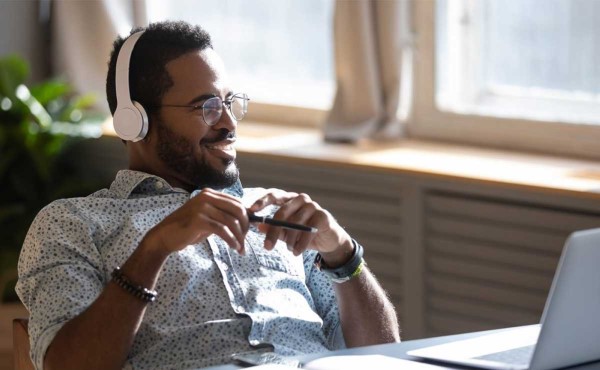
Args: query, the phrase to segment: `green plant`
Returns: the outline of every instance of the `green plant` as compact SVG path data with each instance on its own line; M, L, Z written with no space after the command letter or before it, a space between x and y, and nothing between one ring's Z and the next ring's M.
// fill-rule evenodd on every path
M77 172L65 157L69 147L76 142L88 138L99 137L102 133L100 125L103 117L88 110L94 104L94 97L90 95L75 96L68 84L56 79L51 80L29 87L25 83L29 73L28 63L14 54L0 59L0 292L4 301L15 299L13 286L13 282L8 284L8 288L3 290L2 282L16 278L15 268L20 248L30 224L39 210L53 200L64 197L83 195L89 192L93 185L79 180Z

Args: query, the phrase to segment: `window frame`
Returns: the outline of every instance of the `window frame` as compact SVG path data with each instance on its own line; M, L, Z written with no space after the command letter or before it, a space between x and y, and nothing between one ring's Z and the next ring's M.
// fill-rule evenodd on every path
M413 12L415 39L415 50L413 96L411 115L407 123L408 134L414 138L456 142L515 150L540 152L550 154L582 157L600 159L600 126L580 123L569 123L553 121L496 117L472 112L444 111L437 106L436 99L435 70L435 48L436 0L429 1L413 1Z
M258 101L250 101L248 112L241 124L248 121L253 122L285 125L290 127L317 128L321 127L327 117L328 111L323 109L314 108L308 107L274 104Z
M242 91L249 94L250 101L248 111L242 122L251 122L273 124L279 124L292 127L311 128L319 129L323 126L329 112L326 104L315 106L301 101L297 103L277 102L267 99L261 100L261 98L253 96L251 92ZM146 26L151 20L150 11L147 3L143 8L145 22ZM333 89L331 99L331 106L335 98L336 91L335 84L335 74L334 72ZM232 73L229 77L231 83L235 86L238 81ZM333 28L333 15L331 20ZM335 12L335 5L332 10ZM335 45L332 44L332 50Z

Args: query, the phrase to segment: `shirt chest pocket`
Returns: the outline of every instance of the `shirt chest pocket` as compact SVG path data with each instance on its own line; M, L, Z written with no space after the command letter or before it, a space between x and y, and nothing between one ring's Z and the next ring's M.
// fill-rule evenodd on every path
M280 256L276 254L278 252L274 252L264 251L267 253L255 253L255 255L257 262L260 266L271 270L275 270L287 273L291 275L299 275L298 271L294 267L291 263Z
M291 275L298 276L303 272L303 265L301 257L294 257L292 253L287 250L284 242L278 242L276 246L273 250L269 251L263 248L264 237L249 233L247 237L251 239L249 244L251 245L252 253L258 265L269 270L274 270L286 273ZM290 254L288 256L284 254Z

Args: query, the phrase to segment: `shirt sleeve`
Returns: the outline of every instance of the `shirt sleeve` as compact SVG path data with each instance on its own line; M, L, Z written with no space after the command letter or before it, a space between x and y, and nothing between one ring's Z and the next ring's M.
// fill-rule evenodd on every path
M102 290L105 282L100 255L93 241L93 224L84 219L73 205L67 199L51 203L39 213L29 229L21 253L18 266L19 277L16 288L17 294L30 313L29 330L32 358L36 369L42 369L45 352L57 333L65 323L81 313L95 300Z
M304 267L306 275L306 284L312 296L317 314L323 319L323 330L330 350L344 349L346 347L342 332L338 306L332 283L328 277L316 268L314 261L317 251L311 250L304 253Z

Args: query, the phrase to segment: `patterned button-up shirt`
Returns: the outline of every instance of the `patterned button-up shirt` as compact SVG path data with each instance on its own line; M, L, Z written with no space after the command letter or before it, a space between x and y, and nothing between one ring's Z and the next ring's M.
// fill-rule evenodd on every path
M295 258L280 241L272 252L263 249L264 236L252 226L246 237L246 256L240 256L217 236L210 236L206 242L192 245L168 257L155 287L159 294L157 300L148 307L127 359L125 369L179 369L204 367L230 362L230 354L268 348L282 355L297 355L341 348L344 344L335 297L330 281L313 266L314 250ZM172 187L161 178L141 172L125 170L119 172L109 189L103 189L87 197L55 201L41 211L33 222L23 246L19 263L18 294L30 313L29 331L31 340L31 353L36 367L42 370L43 358L50 343L63 325L91 305L111 279L111 271L124 263L136 248L147 231L185 203L191 197L188 192ZM247 208L264 193L264 189L242 189L239 183L225 191L241 198Z

